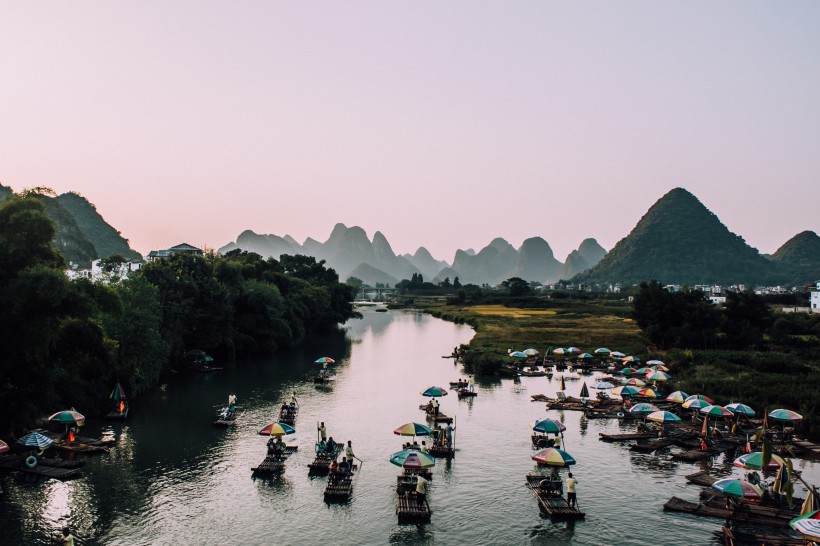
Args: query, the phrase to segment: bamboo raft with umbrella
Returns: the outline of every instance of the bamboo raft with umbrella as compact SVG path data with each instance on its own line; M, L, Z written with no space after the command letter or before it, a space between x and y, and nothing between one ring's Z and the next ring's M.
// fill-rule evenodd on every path
M105 416L106 419L113 420L124 420L128 416L129 406L125 392L118 381L109 397L114 403L112 410Z
M741 531L724 526L721 531L723 536L724 543L728 546L803 546L805 543L802 537L792 537L783 535L761 534L745 531Z
M585 519L585 513L581 511L576 507L570 506L565 498L558 491L544 489L541 485L546 478L545 476L533 474L528 474L526 478L527 487L532 491L537 500L540 510L543 512L552 520Z
M289 404L283 403L280 410L278 421L292 426L295 425L296 418L299 410L298 405L293 404Z

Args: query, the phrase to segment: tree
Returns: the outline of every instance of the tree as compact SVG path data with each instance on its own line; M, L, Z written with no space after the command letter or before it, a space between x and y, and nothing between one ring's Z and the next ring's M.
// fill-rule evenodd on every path
M345 282L349 285L353 287L358 290L359 289L364 285L364 281L361 279L357 277L353 276L349 276Z
M729 347L742 349L750 347L758 346L762 343L764 334L773 324L773 315L764 298L752 292L726 292L725 312L721 326L721 330L725 335L725 342Z
M458 276L457 275L454 279L453 284L453 288L457 288L455 289L461 288L462 285L461 284Z
M502 282L501 286L508 292L510 296L515 297L526 295L530 292L529 284L523 279L519 277L512 277Z

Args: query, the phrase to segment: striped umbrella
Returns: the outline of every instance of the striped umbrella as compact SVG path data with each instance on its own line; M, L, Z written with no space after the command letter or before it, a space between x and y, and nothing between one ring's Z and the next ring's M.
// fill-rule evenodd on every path
M688 401L694 399L698 399L707 403L705 405L714 404L714 401L710 398L704 395L696 394L695 395L691 395L685 400Z
M591 354L587 353L583 353L577 356L577 358L580 360L589 360L594 358L595 357Z
M637 371L635 368L627 367L617 372L618 374L626 376L630 376L637 373Z
M682 405L683 409L699 410L710 405L710 404L700 399L696 398L685 401Z
M52 415L48 418L48 421L65 425L73 425L82 426L85 422L85 417L81 414L73 410L63 410L65 411L58 412Z
M527 356L537 356L539 353L540 352L533 348L529 348L522 352Z
M125 400L126 396L122 387L119 381L115 386L110 395L109 398L118 403L120 400Z
M675 391L666 397L666 401L683 404L688 396L685 392L681 391Z
M52 439L36 431L33 431L18 439L16 443L28 447L43 449L51 446L54 442Z
M790 410L786 409L776 409L768 413L769 417L775 420L782 421L795 422L799 421L803 419L802 415Z
M0 440L0 453L2 453L6 452L10 450L10 448L7 443L3 442L5 441Z
M406 468L427 468L435 466L435 459L427 453L410 449L404 450L392 454L389 460L392 464Z
M335 360L329 357L322 357L313 362L319 364L334 364Z
M275 422L267 425L258 431L258 435L269 436L281 436L288 435L292 434L296 432L294 427L285 423L281 422Z
M664 366L664 362L659 360L654 359L646 362L647 365L655 367L656 366Z
M660 371L650 372L646 376L647 381L659 381L663 382L671 380L671 376L664 372Z
M395 435L406 436L430 436L433 434L433 430L425 425L413 422L402 425L393 431Z
M617 351L611 351L610 354L611 357L618 358L622 358L626 356L624 353Z
M623 387L618 387L612 390L612 393L617 396L633 396L638 394L639 389L635 387L631 386L621 386Z
M725 495L759 501L762 497L762 491L756 486L744 480L727 478L719 480L712 484L711 488Z
M661 395L655 390L649 387L644 387L646 388L642 388L638 393L638 396L640 396L648 398L657 398Z
M607 348L599 348L594 351L595 355L599 355L603 357L607 356L611 354L611 351Z
M532 457L533 460L540 464L551 466L568 466L576 464L575 460L571 455L564 451L556 448L546 448L535 453Z
M561 423L550 418L546 418L542 420L536 420L532 427L533 431L548 434L558 434L566 430L566 427Z
M526 359L528 355L523 352L519 351L514 351L509 354L510 357L520 359Z
M740 468L756 470L763 470L763 452L753 452L742 455L734 460L733 465ZM769 463L766 468L769 470L776 470L784 464L785 462L783 458L775 454L771 454Z
M578 347L570 347L566 349L566 350L568 354L578 354L582 352Z
M740 403L730 403L724 407L736 415L744 415L748 417L752 417L756 415L756 412L750 407L744 404Z
M652 404L646 403L639 403L632 407L629 411L633 414L644 415L648 415L654 412L660 411L659 408Z
M709 405L700 409L700 413L708 416L720 418L721 417L732 417L734 414L730 411L722 406L716 405Z
M631 378L627 379L625 377L622 381L622 385L628 386L632 386L636 387L641 388L645 387L646 383L642 380L637 378Z
M432 386L425 390L420 393L422 396L434 398L448 395L448 391L440 387Z
M664 423L675 422L679 422L682 420L678 416L670 412L666 411L657 411L647 415L645 419L655 422Z
M820 510L796 517L789 522L790 527L797 531L809 539L815 542L820 541Z
M653 365L649 367L657 371L668 372L669 372L669 368L662 364L657 364L659 365Z
M630 356L623 357L622 360L624 362L636 363L640 363L642 361L638 357L630 355Z
M563 348L557 348L552 351L553 356L554 355L563 356L566 354L567 354L565 349Z

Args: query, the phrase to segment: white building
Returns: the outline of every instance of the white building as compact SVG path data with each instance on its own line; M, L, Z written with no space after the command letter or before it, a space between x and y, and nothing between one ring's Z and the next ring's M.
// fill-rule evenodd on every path
M100 265L101 259L96 259L91 262L91 269L77 269L76 266L71 268L66 271L67 276L71 279L86 278L94 282L102 281L109 282L127 278L130 272L140 269L143 264L140 262L133 262L127 261L115 266L109 271L103 271Z
M816 284L815 289L811 291L810 298L810 312L815 313L820 313L820 281L817 281Z

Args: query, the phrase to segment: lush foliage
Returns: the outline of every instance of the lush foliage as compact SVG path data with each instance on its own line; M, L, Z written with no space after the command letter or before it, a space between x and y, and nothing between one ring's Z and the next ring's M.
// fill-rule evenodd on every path
M7 196L0 206L0 368L0 431L31 424L36 417L73 406L88 415L105 409L112 384L119 380L132 396L155 385L166 368L183 359L186 351L195 348L227 356L269 353L301 342L311 333L329 330L357 315L352 306L354 287L339 282L335 272L309 256L283 256L280 262L237 250L226 256L179 255L149 264L125 280L111 274L106 283L93 283L86 279L70 280L64 272L64 261L52 244L56 232L40 193ZM122 258L115 256L103 262L103 269L115 270Z

